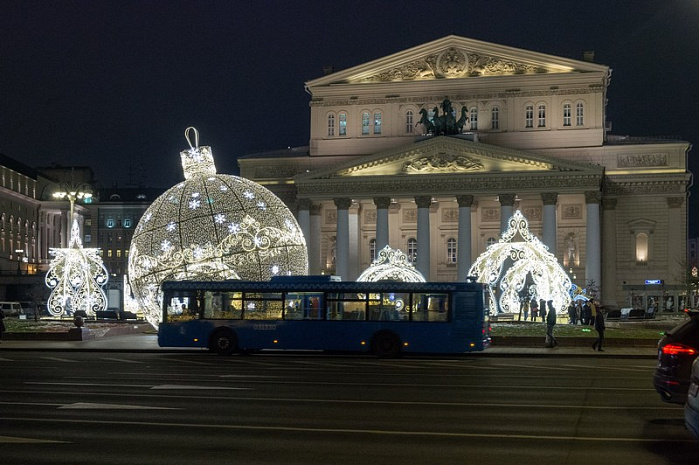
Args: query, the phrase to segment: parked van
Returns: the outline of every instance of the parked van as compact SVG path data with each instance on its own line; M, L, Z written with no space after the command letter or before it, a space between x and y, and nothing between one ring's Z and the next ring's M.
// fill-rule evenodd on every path
M5 316L19 316L22 312L22 305L18 302L14 302L2 301L0 304L0 308L4 312Z

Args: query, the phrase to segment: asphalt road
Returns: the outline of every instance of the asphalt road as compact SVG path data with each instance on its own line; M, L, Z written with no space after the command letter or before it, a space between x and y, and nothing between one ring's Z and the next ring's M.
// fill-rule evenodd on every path
M6 351L0 352L0 460L4 464L535 464L636 464L699 463L699 445L684 428L682 407L662 403L650 384L655 361L651 359L462 356L381 360L365 356L271 355L221 357L205 353L36 352Z

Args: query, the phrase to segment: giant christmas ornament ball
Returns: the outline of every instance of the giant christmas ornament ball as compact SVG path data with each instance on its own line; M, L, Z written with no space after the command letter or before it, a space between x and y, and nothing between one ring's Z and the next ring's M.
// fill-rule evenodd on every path
M205 146L199 147L198 142L189 149L180 153L186 181L175 185L154 201L141 218L133 235L129 256L129 278L132 290L150 323L157 327L162 315L160 284L166 280L213 280L236 279L265 281L276 275L307 275L308 261L305 240L298 224L292 213L280 199L268 189L254 182L237 176L217 174L210 148Z

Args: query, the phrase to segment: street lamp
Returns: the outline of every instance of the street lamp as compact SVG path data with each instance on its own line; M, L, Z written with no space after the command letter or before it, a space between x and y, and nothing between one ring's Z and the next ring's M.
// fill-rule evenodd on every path
M21 275L22 273L21 269L22 255L24 254L24 250L22 249L15 249L15 254L17 254L18 258L18 264L17 275Z
M59 200L66 198L70 201L70 219L69 223L73 221L74 208L74 204L76 200L83 199L89 199L92 197L92 193L88 185L76 186L71 185L65 190L58 191L53 193L53 197ZM80 189L81 187L85 187L85 190Z

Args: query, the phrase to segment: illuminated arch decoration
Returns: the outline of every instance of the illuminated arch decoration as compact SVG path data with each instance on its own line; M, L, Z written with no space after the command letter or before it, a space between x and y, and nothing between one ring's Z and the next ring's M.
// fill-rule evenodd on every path
M469 270L469 275L477 277L478 282L487 284L490 296L489 303L491 314L495 314L499 311L503 313L515 313L519 311L519 294L527 284L530 276L533 282L527 290L532 298L550 300L558 313L565 313L571 300L570 290L571 286L570 279L553 254L549 252L547 247L528 230L528 221L518 209L508 222L508 228L502 235L499 242L492 244L476 261ZM501 290L499 300L496 295L497 287ZM520 241L512 242L519 235Z
M407 255L398 249L393 249L389 246L385 246L379 253L377 257L372 263L357 279L357 281L371 282L386 281L411 282L426 282L425 278L409 261Z
M294 216L282 201L268 189L254 182L237 176L217 174L210 146L198 146L198 132L192 127L184 132L191 148L180 153L185 181L176 185L157 198L145 212L135 229L130 249L128 271L130 286L147 320L156 328L162 317L160 284L166 280L214 280L237 279L265 281L276 275L306 275L308 268L308 257L304 236ZM195 141L194 146L189 138L190 131L194 131Z
M52 290L47 303L48 310L52 316L60 316L73 313L78 310L85 311L88 316L94 316L96 311L101 311L107 309L107 298L102 288L108 283L108 273L99 254L99 248L83 248L80 238L80 232L77 220L74 220L71 229L70 241L67 248L49 248L49 253L54 257L51 261L49 270L45 278L46 285Z

